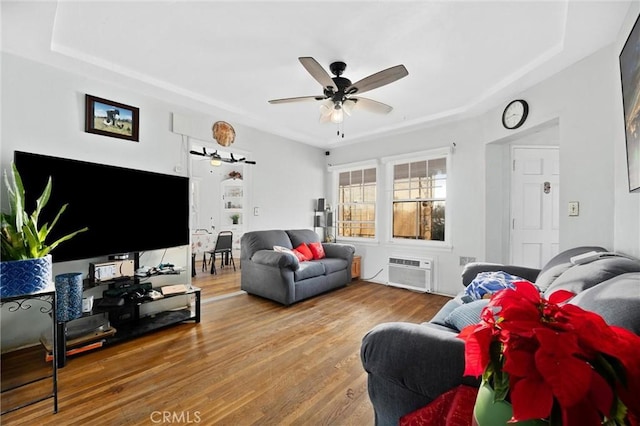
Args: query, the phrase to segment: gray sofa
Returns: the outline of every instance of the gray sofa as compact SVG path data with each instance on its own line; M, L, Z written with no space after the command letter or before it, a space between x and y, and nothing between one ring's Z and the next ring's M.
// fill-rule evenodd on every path
M292 249L303 243L320 242L319 236L311 230L300 229L298 230L274 230L254 231L243 234L241 241L241 289L250 294L263 297L285 305L289 305L330 290L345 286L351 281L351 265L355 249L352 245L336 243L322 243L326 258L301 262L291 254L274 251L274 245Z
M464 290L458 296L447 302L430 321L420 324L397 322L380 324L368 332L363 339L361 349L361 359L368 376L368 393L374 408L376 425L396 425L402 416L427 405L441 394L461 384L478 385L479 379L464 376L464 343L456 335L465 325L478 323L482 300L465 303ZM577 294L569 302L601 315L608 323L619 325L640 335L640 260L619 256L604 255L599 259L583 264L571 264L570 258L579 254L594 251L606 253L606 249L599 247L579 247L560 253L548 262L541 270L516 266L484 263L469 263L462 273L462 283L465 287L471 283L478 273L486 271L503 271L534 282L546 296L559 289L566 289Z

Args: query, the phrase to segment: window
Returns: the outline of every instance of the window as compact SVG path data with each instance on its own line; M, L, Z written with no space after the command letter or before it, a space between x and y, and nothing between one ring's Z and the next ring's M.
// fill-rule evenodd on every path
M446 156L418 161L408 162L398 162L392 165L393 183L392 238L434 241L445 241L445 221L447 162Z
M343 171L338 173L337 237L348 237L375 238L376 180L376 167Z

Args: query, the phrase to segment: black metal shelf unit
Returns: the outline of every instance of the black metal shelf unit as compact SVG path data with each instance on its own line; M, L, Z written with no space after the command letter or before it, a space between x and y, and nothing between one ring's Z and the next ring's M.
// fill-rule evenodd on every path
M10 297L4 297L0 299L0 307L7 307L8 312L15 312L21 310L27 310L34 307L34 301L41 301L43 305L39 309L41 313L49 315L52 322L52 330L54 353L57 353L59 342L57 336L56 311L56 294L55 289L40 292ZM3 410L0 415L2 415L48 399L53 399L53 412L58 413L58 366L54 355L51 374L26 381L22 383L1 390L1 393L9 392L50 378L52 381L52 388L51 392L43 396L35 398L18 405Z
M187 288L185 293L170 294L154 300L127 301L123 306L113 307L100 307L100 299L94 300L94 307L91 312L83 314L83 318L98 315L109 314L109 320L116 330L115 334L102 337L95 337L104 345L112 344L137 337L144 334L167 327L187 321L200 322L201 314L201 289L196 287ZM162 311L146 316L141 316L140 311L141 306L181 296L194 297L194 310L188 307ZM58 367L65 367L67 355L67 323L58 323L57 331L59 344L57 353ZM127 320L118 320L124 311L127 316Z
M333 212L328 205L325 210L325 200L321 198L317 200L316 208L314 211L314 231L319 234L321 239L326 242L335 242Z

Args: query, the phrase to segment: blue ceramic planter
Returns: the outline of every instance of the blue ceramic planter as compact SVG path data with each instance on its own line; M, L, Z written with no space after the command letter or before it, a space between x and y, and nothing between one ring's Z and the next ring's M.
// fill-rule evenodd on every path
M0 297L5 297L25 295L44 290L52 284L52 260L51 255L42 258L0 262Z
M78 272L56 275L55 280L57 303L57 320L65 322L78 318L82 316L83 281L83 274Z

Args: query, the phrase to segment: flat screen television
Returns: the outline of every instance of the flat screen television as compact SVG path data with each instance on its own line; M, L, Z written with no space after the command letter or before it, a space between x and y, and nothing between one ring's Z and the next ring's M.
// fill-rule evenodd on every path
M53 177L51 196L40 217L51 223L61 206L68 203L68 207L55 225L47 241L51 242L62 236L86 226L90 229L62 243L51 252L54 262L61 262L189 245L189 178L68 159L25 152L15 151L14 161L24 183L27 212L33 211L37 197L41 194L49 177Z

